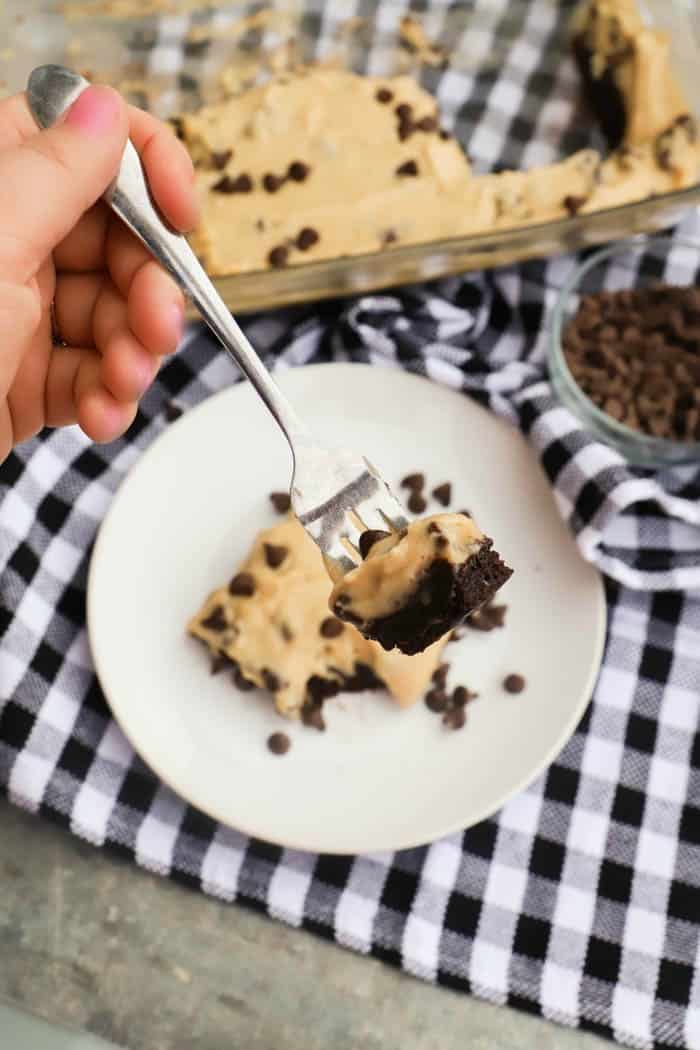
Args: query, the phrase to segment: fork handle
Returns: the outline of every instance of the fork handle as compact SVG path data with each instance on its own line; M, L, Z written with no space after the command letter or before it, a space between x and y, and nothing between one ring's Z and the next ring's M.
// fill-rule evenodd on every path
M294 455L294 443L309 438L307 429L277 385L219 295L184 236L171 230L161 217L152 199L140 158L131 141L127 141L118 173L104 195L104 200L141 241L191 299L201 315L225 349L249 379L285 434ZM61 66L49 65L35 68L28 81L27 96L31 110L40 127L49 127L90 84L83 77Z

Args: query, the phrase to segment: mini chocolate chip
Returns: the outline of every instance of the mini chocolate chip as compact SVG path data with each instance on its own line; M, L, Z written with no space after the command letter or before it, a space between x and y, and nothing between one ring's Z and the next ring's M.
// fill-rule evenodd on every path
M444 141L451 139L451 134L445 129L440 129L439 134L440 139Z
M241 692L248 692L253 690L256 688L255 683L245 677L241 671L240 668L236 667L233 676L234 683Z
M268 261L273 267L280 268L285 266L287 262L289 253L288 248L284 245L278 245L271 250L268 254Z
M431 521L428 526L427 529L428 534L435 534L442 535L440 527L435 521Z
M463 509L459 511L456 513L462 514L461 515L471 519L473 517L469 509Z
M427 116L420 119L415 126L420 130L424 132L433 132L437 129L438 125L436 118L433 116Z
M294 181L302 182L307 178L310 173L310 167L306 163L299 161L294 161L288 166L287 176Z
M326 727L325 721L323 717L321 706L315 704L311 705L307 704L302 709L302 720L305 725L320 731L324 731Z
M397 167L395 173L396 175L401 177L412 176L417 176L419 173L417 162L413 159L409 159Z
M280 632L283 638L287 642L291 642L294 638L293 632L289 626L285 621L280 624Z
M286 513L290 510L291 504L291 500L289 494L286 492L272 492L270 495L270 500L275 510L280 514Z
M277 732L268 736L267 745L269 750L274 754L280 756L286 754L289 750L291 746L291 741L287 734L281 732Z
M168 422L173 422L182 416L184 410L173 401L169 401L165 403L164 410L165 417Z
M419 472L415 472L404 477L400 483L401 487L416 490L422 490L425 485L425 475Z
M571 216L575 216L580 210L586 202L587 198L579 195L568 195L564 197L563 204L564 207Z
M667 147L660 147L656 149L656 158L658 166L663 170L671 170L672 164L671 165L672 156L671 149Z
M523 691L526 685L526 680L521 674L510 674L503 680L503 687L507 693L517 694Z
M444 688L446 684L446 681L449 670L449 664L443 663L433 672L431 680L438 688Z
M409 121L399 123L398 132L399 141L404 141L412 135L414 131L414 125Z
M393 92L387 88L381 86L377 91L375 95L375 99L382 104L386 104L390 103L393 99Z
M253 183L251 177L247 174L242 174L234 178L227 174L211 186L212 191L226 194L247 193L251 192L253 188Z
M409 497L407 504L410 511L415 514L420 514L424 512L427 506L427 502L421 494L416 490L414 490Z
M464 636L464 631L456 628L451 631L448 642L456 642L461 640Z
M217 170L223 170L227 165L233 154L233 149L228 149L223 151L213 151L210 156L211 163Z
M275 569L279 567L285 559L288 553L288 548L284 546L271 544L267 542L263 544L266 562L269 568Z
M218 674L226 668L231 666L232 661L230 659L225 653L220 651L214 654L211 661L211 674L214 675Z
M458 685L453 691L451 698L453 705L459 707L463 707L471 700L476 698L478 694L472 692L463 685Z
M262 218L258 218L255 223L255 227L258 232L264 232L265 228L265 223Z
M299 233L296 240L296 246L301 251L306 251L318 242L320 238L318 233L313 227L304 227Z
M229 584L229 593L234 596L249 597L255 593L255 581L253 575L248 572L241 572L234 576Z
M443 534L439 534L441 535L436 536L434 543L437 550L446 550L449 545L449 539Z
M271 194L277 192L284 182L284 178L281 178L271 173L266 173L262 180L265 191Z
M359 548L362 558L366 559L373 545L380 540L389 537L390 533L384 530L367 530L360 535L359 542Z
M447 711L443 717L443 724L448 728L454 730L459 730L465 725L466 719L466 715L464 709L461 707L454 707Z
M400 103L395 107L395 111L400 120L408 120L412 119L413 107L407 103Z
M265 687L272 693L279 691L282 684L279 678L275 673L265 667L262 671L262 676Z
M321 635L325 638L330 639L338 637L344 631L344 625L340 620L334 617L327 617L322 622L319 629Z
M504 626L507 606L503 605L493 605L489 603L481 607L469 615L465 622L468 627L480 631L487 632Z
M385 246L396 242L398 238L396 231L392 229L388 229L382 234L382 238L381 242L383 246Z
M430 690L425 697L425 703L429 710L435 713L442 713L446 709L448 702L448 698L446 693L443 689L438 687Z
M224 631L228 627L228 623L224 614L223 606L217 605L205 619L201 621L201 625L206 629L218 632Z
M443 506L447 507L451 501L451 482L446 482L439 485L433 489L432 494L433 498Z

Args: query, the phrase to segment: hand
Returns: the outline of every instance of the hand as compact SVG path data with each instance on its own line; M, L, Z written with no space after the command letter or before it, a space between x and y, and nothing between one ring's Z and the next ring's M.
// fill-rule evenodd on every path
M180 290L100 198L117 171L127 137L131 138L144 163L152 193L167 221L183 232L197 222L192 165L187 153L167 127L149 115L127 105L113 89L92 85L79 97L60 124L39 132L22 94L0 101L0 463L15 444L35 435L43 426L58 427L76 422L96 442L112 441L127 429L135 415L139 401L156 374L161 357L175 350L182 330L184 304ZM54 345L52 332L68 345Z

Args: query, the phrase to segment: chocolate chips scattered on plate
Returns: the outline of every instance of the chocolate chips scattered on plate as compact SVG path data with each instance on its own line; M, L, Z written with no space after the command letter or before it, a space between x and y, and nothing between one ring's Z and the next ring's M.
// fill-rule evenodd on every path
M418 472L414 472L404 477L400 484L402 488L421 491L425 486L425 474Z
M451 501L451 482L445 482L435 487L432 492L432 497L444 507L448 507Z
M415 514L421 514L427 509L427 502L418 490L413 490L410 495L407 504L410 511Z
M287 734L280 732L275 732L268 737L267 744L268 748L272 754L279 756L286 754L290 750L291 744L291 740Z
M506 692L513 694L519 694L525 689L526 681L522 675L514 673L507 675L503 682L503 687Z
M270 500L276 512L280 514L285 514L291 509L291 500L288 492L270 492Z

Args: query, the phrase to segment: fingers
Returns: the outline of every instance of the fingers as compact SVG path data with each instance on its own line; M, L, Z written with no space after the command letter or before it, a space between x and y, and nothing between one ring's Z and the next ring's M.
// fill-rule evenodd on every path
M112 280L129 305L129 321L137 338L154 353L163 354L170 353L176 348L182 333L184 321L184 299L181 291L123 226L119 224L111 228L107 240L107 264Z
M0 208L3 204L3 228L0 237L0 272L23 283L33 275L44 260L102 194L117 170L128 132L128 109L119 95L109 88L94 86L85 90L71 107L61 123L47 130L38 132L19 145L0 151Z
M94 350L87 348L63 348L52 354L46 378L46 425L51 426L62 426L78 422L86 435L96 442L103 443L114 440L123 434L133 421L138 407L136 401L122 402L113 397L103 385L103 362L101 356Z
M188 231L196 225L199 214L199 207L194 187L194 168L189 154L170 128L149 114L134 107L130 107L130 136L141 157L152 193L163 215L179 231Z

